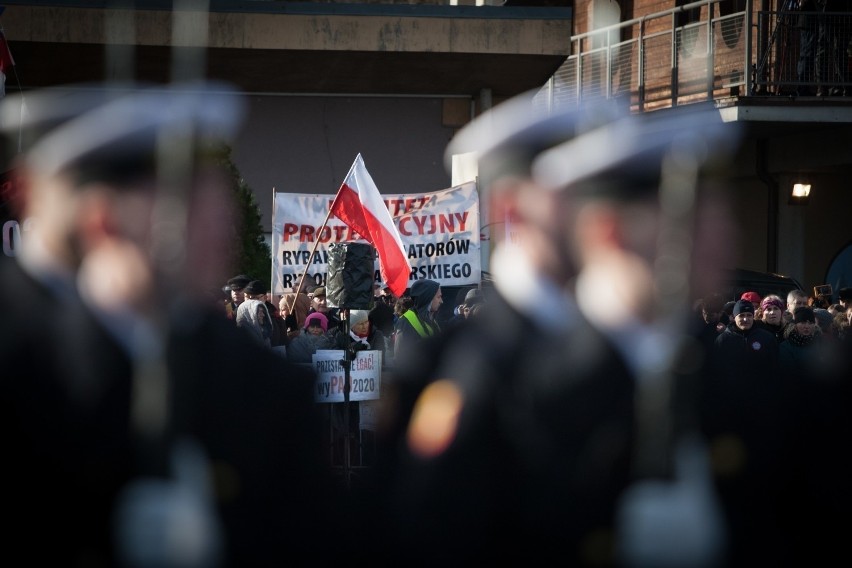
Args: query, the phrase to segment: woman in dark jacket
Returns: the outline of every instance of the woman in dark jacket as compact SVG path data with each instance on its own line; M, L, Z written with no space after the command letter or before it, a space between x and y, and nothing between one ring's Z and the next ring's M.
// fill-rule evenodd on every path
M314 312L307 316L302 333L298 336L291 340L287 348L287 359L295 363L312 364L312 356L318 349L333 349L334 345L330 338L326 335L328 321L324 314L318 312Z
M799 379L804 379L820 375L826 366L833 364L833 349L837 346L827 344L816 322L814 310L809 307L800 307L795 310L793 316L793 323L785 330L785 340L779 345L779 359L782 370L790 376Z

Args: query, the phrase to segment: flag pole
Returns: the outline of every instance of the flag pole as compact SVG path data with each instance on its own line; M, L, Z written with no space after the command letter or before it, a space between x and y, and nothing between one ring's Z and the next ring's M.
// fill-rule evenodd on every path
M342 192L343 186L355 167L360 156L360 152L356 157L356 158L351 167L333 200L326 215L325 219L319 229L317 235L321 234L323 230L327 225L335 205L337 202ZM288 308L288 310L292 313L297 298L303 287L305 278L304 275L299 280L299 284L293 297L292 302ZM314 258L319 242L319 238L316 238L310 255L306 262L305 274L307 274L307 268Z
M288 311L292 314L296 300L304 285L305 276L307 273L307 268L310 264L315 256L319 242L319 238L316 238L310 255L306 262L305 274L299 279L299 283L292 299L292 303L288 307ZM335 205L340 195L341 191L339 189L328 211L324 220L317 233L317 235L321 234L323 230L327 225ZM297 322L297 325L301 325L301 322Z

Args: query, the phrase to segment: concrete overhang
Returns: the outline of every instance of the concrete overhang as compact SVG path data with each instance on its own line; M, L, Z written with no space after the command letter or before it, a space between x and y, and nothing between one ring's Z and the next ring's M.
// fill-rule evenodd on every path
M782 172L790 170L816 172L845 172L852 166L852 157L848 150L852 145L852 104L844 98L790 97L741 97L725 101L718 101L720 115L725 122L741 124L746 140L763 140L768 148L766 163L771 171Z
M760 101L740 101L735 105L720 108L720 114L725 122L742 122L756 125L763 124L770 127L774 124L778 124L785 128L794 128L795 124L817 123L822 124L847 124L852 123L852 105L844 102L837 104L832 104L831 100L823 101L804 101L800 99L788 101L781 100L776 103Z
M509 96L543 85L569 55L572 9L564 7L538 7L258 2L214 0L210 4L206 76L227 80L249 92L311 94L476 95L482 88L490 88L495 97ZM143 2L145 8L122 13L106 8L106 1L66 2L43 0L11 0L1 18L16 64L17 77L24 88L74 82L102 80L106 74L105 47L114 44L134 45L136 79L160 82L169 81L172 58L173 13L166 2ZM195 23L206 16L200 12L187 20Z

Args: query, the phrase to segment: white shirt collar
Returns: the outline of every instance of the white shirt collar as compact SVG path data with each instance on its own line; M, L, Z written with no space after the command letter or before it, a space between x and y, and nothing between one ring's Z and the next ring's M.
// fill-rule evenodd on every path
M536 271L521 248L510 244L504 244L496 248L491 259L491 266L494 284L498 291L514 309L533 320L536 325L551 331L566 331L575 325L579 316L574 302L570 295L545 276Z
M669 365L677 346L676 335L665 331L658 326L649 325L634 317L621 296L607 286L612 283L604 278L596 278L586 273L581 273L576 280L575 293L579 310L593 326L606 336L622 356L629 367L637 377L656 376ZM600 298L606 298L605 302Z

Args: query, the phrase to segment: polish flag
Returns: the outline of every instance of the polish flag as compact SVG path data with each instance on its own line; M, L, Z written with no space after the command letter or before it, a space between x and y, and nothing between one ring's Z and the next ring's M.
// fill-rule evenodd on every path
M398 230L375 184L367 170L359 153L331 205L331 212L376 248L379 256L380 270L382 278L395 295L402 296L408 286L410 267Z

